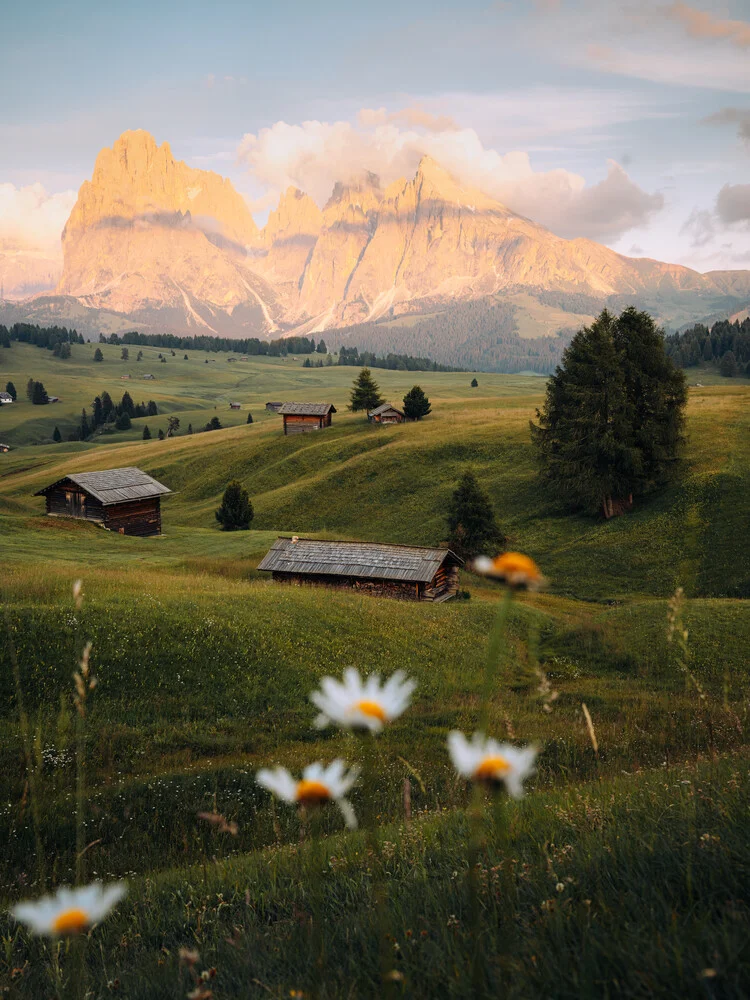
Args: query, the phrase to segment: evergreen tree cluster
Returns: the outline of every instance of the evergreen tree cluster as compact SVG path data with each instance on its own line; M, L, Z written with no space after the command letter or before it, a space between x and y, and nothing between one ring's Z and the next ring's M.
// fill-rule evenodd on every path
M0 344L8 347L12 341L31 344L54 352L56 356L70 357L70 344L84 344L84 338L76 330L58 326L46 327L24 323L16 323L7 328L0 324ZM67 349L65 354L62 350L64 345Z
M608 518L631 507L634 497L648 493L666 482L673 472L682 442L683 417L687 396L684 374L666 354L663 335L649 315L630 307L617 318L604 310L591 326L580 330L564 353L563 360L548 383L543 409L537 412L538 424L531 423L532 439L537 449L543 481L554 491L555 496L573 508L600 511Z
M403 371L436 371L443 372L462 371L463 369L442 365L428 358L418 357L407 355L390 353L384 357L379 357L369 351L364 351L360 353L357 347L340 347L338 358L338 365L358 366Z
M274 357L298 354L311 354L320 349L314 339L300 336L296 336L268 341L255 338L236 339L216 336L181 336L173 334L146 334L133 331L122 334L99 335L99 344L141 346L149 346L170 349L173 355L175 351L200 350L217 353L224 352L254 356L270 356Z
M119 404L114 402L106 390L94 398L91 404L91 412L90 417L85 407L82 411L79 427L69 435L68 440L86 440L99 430L108 427L121 431L130 429L133 419L158 415L158 408L156 402L151 400L146 404L142 402L135 404L129 392L125 391Z
M418 420L427 415L431 412L431 405L426 395L419 385L415 385L406 394L403 398L404 414L407 419Z
M740 321L721 320L713 324L710 328L700 323L683 332L669 335L665 338L667 355L682 368L693 367L705 363L718 365L720 374L730 377L741 375L750 376L750 317Z

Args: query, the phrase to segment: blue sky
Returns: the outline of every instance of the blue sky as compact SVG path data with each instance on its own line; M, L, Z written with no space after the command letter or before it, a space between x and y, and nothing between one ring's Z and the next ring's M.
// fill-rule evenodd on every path
M750 0L675 2L671 0L516 0L501 2L261 3L134 2L120 5L73 1L66 4L31 2L5 11L0 42L0 148L0 238L27 233L28 241L52 244L81 182L90 175L97 152L126 129L145 128L188 163L226 173L251 202L260 223L287 183L297 183L323 202L334 181L369 166L388 180L412 170L420 154L430 152L454 172L564 236L590 236L622 251L676 261L702 269L750 266Z

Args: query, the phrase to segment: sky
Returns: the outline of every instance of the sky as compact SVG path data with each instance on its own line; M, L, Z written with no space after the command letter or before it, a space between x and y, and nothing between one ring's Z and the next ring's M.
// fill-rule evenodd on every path
M297 2L131 0L127 5L88 0L31 0L5 8L0 46L0 244L59 250L60 233L83 180L90 178L97 153L127 129L145 128L188 164L228 175L250 204L260 225L287 184L299 185L323 205L336 180L349 180L366 169L379 174L384 184L413 172L421 155L428 152L454 174L566 238L588 237L627 254L685 264L700 270L750 268L750 0L460 0L381 0L377 3Z

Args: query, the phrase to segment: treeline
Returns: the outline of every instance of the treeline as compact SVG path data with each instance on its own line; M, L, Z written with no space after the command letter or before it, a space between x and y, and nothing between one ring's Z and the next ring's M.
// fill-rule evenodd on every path
M257 356L285 356L291 354L311 354L317 350L314 338L300 337L296 336L267 341L256 338L236 339L213 336L180 336L172 334L147 334L131 331L121 335L113 334L106 336L100 333L99 344L150 346L184 350L200 350L210 352L224 352Z
M463 369L441 364L426 357L415 357L410 355L390 353L382 358L369 351L364 351L360 353L357 347L343 347L339 348L338 364L352 366L404 371L423 371L446 372L463 371Z
M70 344L84 344L84 338L76 330L58 326L46 327L23 323L15 323L10 328L0 325L0 346L10 347L12 341L31 344L38 347L50 350L58 356L70 357Z
M701 323L683 332L669 335L665 339L666 350L669 357L682 368L692 367L707 363L716 365L723 376L734 377L741 375L750 376L750 317L741 321L722 320L713 324L710 329Z

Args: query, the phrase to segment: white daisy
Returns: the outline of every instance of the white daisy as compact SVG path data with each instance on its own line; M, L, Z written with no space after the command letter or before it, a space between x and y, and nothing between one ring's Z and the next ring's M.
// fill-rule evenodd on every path
M448 736L448 750L455 769L462 776L475 781L493 784L504 783L509 794L514 798L523 796L523 781L534 773L537 749L531 745L520 749L506 743L501 743L480 733L475 733L470 741L461 732L453 731Z
M341 811L347 826L351 829L357 828L357 821L351 804L345 797L357 780L359 773L359 767L350 767L347 773L345 761L338 759L326 766L319 762L311 764L303 770L301 780L297 781L287 769L279 766L273 769L261 769L256 776L256 781L283 801L307 807L316 807L330 801L335 802Z
M9 911L15 919L26 924L33 933L54 936L70 935L83 932L106 917L127 892L126 882L116 882L105 886L100 882L95 882L87 886L78 888L60 887L54 895L48 895L37 900L18 903Z
M381 731L384 725L401 715L409 705L412 694L416 687L416 681L407 679L403 671L398 670L381 686L380 675L372 674L363 681L357 669L349 667L344 672L344 681L340 682L330 677L324 677L321 682L321 690L311 693L311 701L321 711L314 723L318 729L333 724L347 728L366 729L376 733Z

